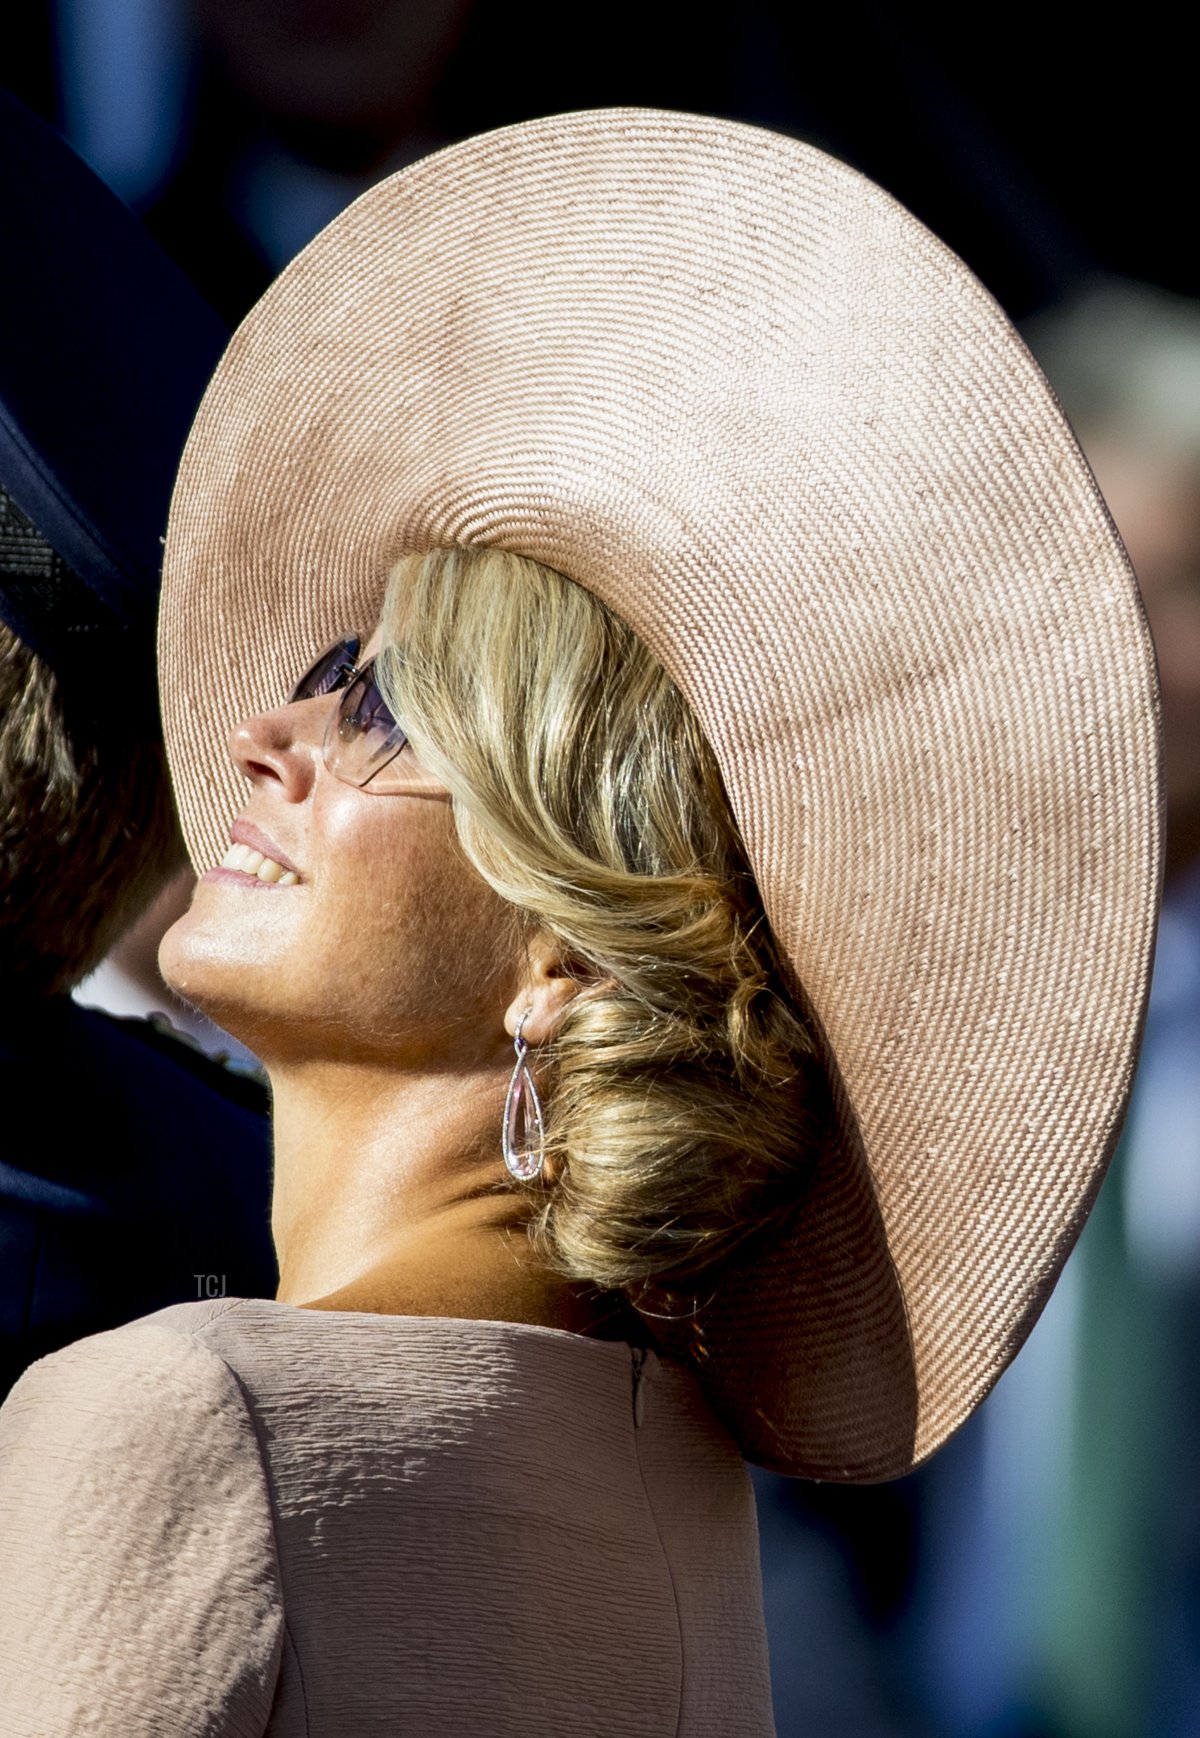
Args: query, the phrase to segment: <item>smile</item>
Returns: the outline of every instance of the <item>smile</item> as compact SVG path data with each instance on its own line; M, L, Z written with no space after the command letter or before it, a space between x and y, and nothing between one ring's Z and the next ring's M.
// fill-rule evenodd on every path
M228 849L219 866L222 870L230 870L263 883L284 886L295 885L300 879L299 875L268 856L241 843L234 843Z

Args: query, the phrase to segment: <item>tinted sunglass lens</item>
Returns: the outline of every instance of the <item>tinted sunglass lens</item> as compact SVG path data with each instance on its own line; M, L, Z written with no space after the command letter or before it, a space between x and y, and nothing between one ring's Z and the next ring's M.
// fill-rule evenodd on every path
M323 651L296 684L289 698L289 704L327 694L344 685L348 677L353 674L360 642L357 636L348 634Z
M360 786L365 785L397 757L407 742L406 734L393 716L376 683L371 659L346 690L337 712L327 745L335 755L337 774Z

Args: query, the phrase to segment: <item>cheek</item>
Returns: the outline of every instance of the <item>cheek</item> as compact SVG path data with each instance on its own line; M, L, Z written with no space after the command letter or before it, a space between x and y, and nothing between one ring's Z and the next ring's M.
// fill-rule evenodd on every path
M278 894L241 892L217 885L198 887L192 910L166 933L159 958L166 980L268 1060L282 1043L310 1042L324 1051L365 1046L394 1058L467 1060L495 1049L522 957L513 911L477 874L460 848L450 805L421 798L367 798L343 785L318 791L302 835L292 842L307 873L307 885Z
M511 975L512 912L473 869L460 848L449 804L405 801L406 815L381 813L379 825L359 833L355 846L336 853L337 877L320 903L320 919L333 957L356 957L360 991L371 1007L361 1011L374 1027L410 1031L423 1026L431 1035L501 1020L507 1002L502 990Z

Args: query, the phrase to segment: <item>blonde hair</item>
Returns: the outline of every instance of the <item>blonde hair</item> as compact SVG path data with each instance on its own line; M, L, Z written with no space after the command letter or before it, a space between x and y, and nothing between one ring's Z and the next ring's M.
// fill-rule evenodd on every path
M546 1078L547 1181L529 1227L536 1248L550 1270L609 1289L685 1290L761 1225L778 1198L792 1201L815 1127L820 1076L809 1031L786 991L778 955L709 744L681 691L637 636L592 593L534 560L491 548L454 548L406 557L393 572L384 612L380 682L420 757L452 792L459 840L474 868L516 911L518 933L556 937L561 957L584 985L536 1056L538 1079Z

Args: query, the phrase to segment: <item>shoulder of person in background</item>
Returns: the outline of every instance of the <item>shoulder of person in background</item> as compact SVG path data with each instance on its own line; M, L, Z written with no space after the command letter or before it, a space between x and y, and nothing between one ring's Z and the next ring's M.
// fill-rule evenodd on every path
M260 1065L220 1051L214 1054L206 1050L194 1036L175 1027L165 1013L153 1012L144 1017L106 1014L100 1016L112 1021L128 1036L152 1048L174 1065L185 1070L212 1089L246 1109L265 1115L269 1113L270 1099L267 1075Z

